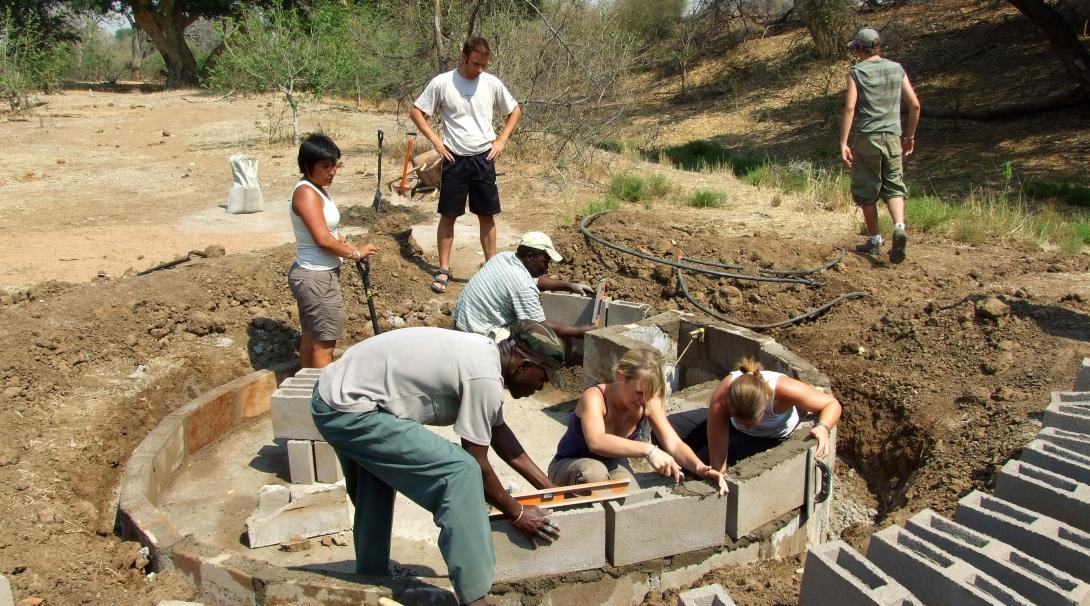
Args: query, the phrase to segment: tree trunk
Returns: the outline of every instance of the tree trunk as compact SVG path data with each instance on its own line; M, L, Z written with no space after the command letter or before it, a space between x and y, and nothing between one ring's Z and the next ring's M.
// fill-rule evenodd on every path
M436 52L436 59L437 71L441 72L444 71L444 63L445 53L442 36L440 16L441 16L440 7L440 0L433 0L433 21L435 38Z
M151 0L135 0L133 9L134 17L140 28L147 34L162 56L167 67L166 88L193 86L198 84L198 77L196 61L184 38L184 31L196 18L186 14L180 3L173 0L161 0L156 8L151 5Z
M1056 10L1040 0L1008 0L1011 4L1040 27L1048 42L1063 64L1073 83L1079 88L1086 99L1090 101L1090 55L1079 40L1075 32Z
M131 51L130 74L130 80L135 81L142 80L141 66L143 55L140 40L140 31L139 26L135 21L131 15L127 14L125 16L130 26L131 32Z
M851 35L854 27L854 13L849 3L845 0L797 0L794 6L811 36L820 57L827 59L834 59L844 54L844 46Z

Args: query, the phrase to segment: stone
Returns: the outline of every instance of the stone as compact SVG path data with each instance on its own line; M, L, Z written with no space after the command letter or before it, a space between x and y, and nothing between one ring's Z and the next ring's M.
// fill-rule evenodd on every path
M681 592L678 597L677 606L736 606L735 602L720 584L717 583Z
M257 508L245 523L250 548L255 548L278 544L293 538L306 538L342 532L351 528L353 521L353 511L342 481L336 484L303 486L297 486L287 489L281 486L272 488L264 487L260 493ZM289 503L283 504L283 490L288 490Z

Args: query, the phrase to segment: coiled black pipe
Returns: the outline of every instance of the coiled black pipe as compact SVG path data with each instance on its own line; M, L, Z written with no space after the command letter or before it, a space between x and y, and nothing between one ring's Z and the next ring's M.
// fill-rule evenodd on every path
M651 255L631 248L621 246L595 235L589 231L589 225L600 216L612 211L603 211L585 217L580 223L580 231L588 239L619 252L653 262L671 266L677 269L679 286L688 301L697 308L712 317L730 324L753 330L765 330L784 326L817 316L840 302L865 297L868 293L860 291L843 294L808 312L778 322L766 324L749 324L737 321L715 311L696 301L689 292L681 272L685 270L713 276L744 280L802 284L813 287L819 287L824 283L814 280L789 276L796 276L823 271L839 263L844 255L843 249L834 261L814 268L790 270L759 269L758 271L786 277L757 276L716 271ZM705 265L734 269L745 269L745 267L686 257L681 257L686 260Z
M805 278L789 277L776 277L730 273L712 270L644 253L640 251L615 244L591 233L588 228L591 222L600 216L611 211L604 211L587 216L580 224L580 231L587 238L604 246L645 260L712 276L742 280L801 284L811 287L820 287L823 283L819 281Z

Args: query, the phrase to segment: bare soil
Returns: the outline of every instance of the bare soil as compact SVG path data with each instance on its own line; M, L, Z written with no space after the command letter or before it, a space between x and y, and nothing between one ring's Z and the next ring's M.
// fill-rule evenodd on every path
M0 445L0 573L8 577L18 597L39 596L48 604L153 604L161 599L191 599L193 590L174 574L147 575L137 546L113 535L115 490L129 453L159 420L204 389L295 356L297 316L284 276L294 256L285 203L296 174L292 146L266 143L255 121L264 121L267 98L218 101L198 93L69 93L49 97L40 117L3 124L7 148L0 179L0 424L7 438ZM992 488L997 468L1035 433L1050 390L1070 387L1078 360L1090 354L1090 256L1043 251L1005 240L973 247L913 233L906 262L898 266L850 253L820 277L821 287L685 276L693 298L740 322L765 324L796 315L846 292L865 291L867 297L842 303L816 319L767 332L826 373L846 410L838 434L843 537L862 549L872 531L927 506L948 514L966 491ZM627 207L597 219L590 230L614 243L663 257L680 254L725 263L781 268L813 267L827 263L858 241L854 215L811 208L790 197L750 188L728 175L688 173L636 163L641 171L660 171L683 187L713 187L731 192L729 208L696 210L671 199ZM348 225L383 249L371 270L382 329L405 325L450 325L449 310L463 281L442 297L427 289L434 260L405 231L432 216L432 200L374 215L368 207L374 190L374 128L385 128L389 141L398 131L396 116L315 104L304 117L304 127L331 131L347 154L334 190ZM558 277L589 282L609 276L615 297L649 303L656 309L695 309L679 292L673 270L587 241L567 216L601 190L601 182L557 182L514 155L502 160L503 230L546 229L566 259L551 270ZM698 583L721 582L741 605L791 604L796 600L802 560L797 559L717 571ZM240 150L258 155L268 211L243 218L226 216L219 207L231 183L226 157ZM976 126L948 136L946 155L966 164L991 137L1017 137L1021 131L1059 132L1077 121L1061 111L983 134ZM368 336L371 330L359 278L348 264L341 273L349 317L345 346ZM226 254L137 277L130 272L209 245L224 246ZM974 4L931 4L981 20L984 28L1010 28L1008 17ZM1019 143L1027 159L1048 163L1072 150L1037 138ZM720 119L713 108L673 105L666 99L660 111L686 111L709 124ZM782 124L753 129L753 137L792 142L792 131ZM677 118L678 142L699 129ZM748 120L745 106L723 120ZM673 603L669 594L652 596L652 603ZM397 170L388 153L384 175ZM783 49L791 34L775 37Z

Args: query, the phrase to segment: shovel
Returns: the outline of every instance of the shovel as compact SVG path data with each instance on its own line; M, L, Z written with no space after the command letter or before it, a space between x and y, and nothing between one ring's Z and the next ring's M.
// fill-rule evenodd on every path
M369 312L374 333L374 335L378 335L380 330L375 305L373 299L373 292L369 275L370 267L369 258L363 258L356 261L356 266L361 278L365 291Z
M376 190L374 195L373 206L375 213L380 212L381 198L381 189L382 177L381 173L382 161L383 132L380 128L377 132L378 146L378 156L377 177Z

